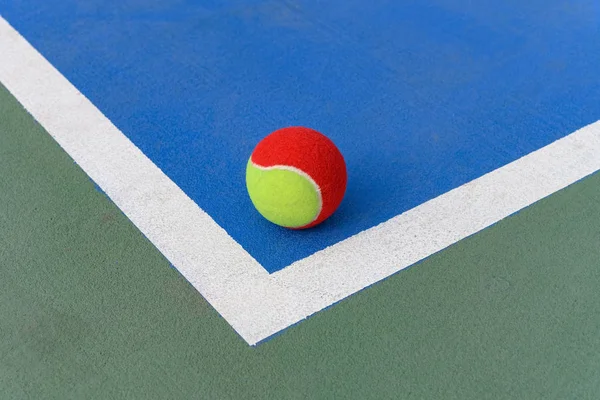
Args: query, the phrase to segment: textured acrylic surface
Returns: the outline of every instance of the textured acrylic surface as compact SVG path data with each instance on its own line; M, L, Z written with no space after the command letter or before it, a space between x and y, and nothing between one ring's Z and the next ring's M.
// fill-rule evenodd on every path
M177 2L25 0L19 2L0 0L0 12L188 195L269 271L273 271L392 217L566 135L600 118L600 85L596 75L600 59L600 42L588 39L600 36L598 3L594 0L572 3L556 0L545 1L471 2L455 0L377 2L351 1L306 1L297 3L272 1L197 2ZM314 230L299 232L284 231L257 216L245 192L244 175L247 158L258 141L274 129L294 124L311 126L330 136L345 154L350 181L346 198L335 216ZM275 245L266 249L265 240Z
M211 306L178 273L111 201L96 191L86 175L0 85L0 360L0 399L212 398L217 399L257 398L262 399L428 399L471 400L494 399L597 399L600 392L600 335L600 224L600 174L590 177L479 234L326 311L257 348L249 348Z

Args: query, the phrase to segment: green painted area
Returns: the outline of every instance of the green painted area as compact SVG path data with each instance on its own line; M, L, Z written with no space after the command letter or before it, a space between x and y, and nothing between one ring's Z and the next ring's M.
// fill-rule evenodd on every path
M302 227L314 221L321 209L320 199L317 189L310 180L294 171L283 169L259 169L249 160L247 164L246 175L246 185L252 202L261 215L270 221L278 225L291 228Z
M338 304L256 348L248 347L198 293L185 281L105 196L95 190L89 179L0 86L0 399L191 399L596 399L600 398L600 179L599 173L466 240Z

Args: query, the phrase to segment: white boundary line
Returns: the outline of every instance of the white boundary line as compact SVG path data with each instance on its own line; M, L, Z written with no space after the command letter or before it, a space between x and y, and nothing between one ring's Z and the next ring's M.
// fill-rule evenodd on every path
M423 259L600 169L600 121L579 130L545 147L377 226L312 255L270 275L219 226L189 198L109 121L103 114L0 17L0 80L7 88L77 163L249 344L253 345L338 301Z

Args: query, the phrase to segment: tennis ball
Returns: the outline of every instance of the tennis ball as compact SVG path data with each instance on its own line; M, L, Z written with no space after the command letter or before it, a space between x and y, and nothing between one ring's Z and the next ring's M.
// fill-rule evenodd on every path
M347 181L346 165L343 156L333 142L321 133L307 127L287 127L275 131L259 142L248 161L246 171L246 185L251 201L262 216L273 223L287 228L298 229L310 228L321 223L334 213L344 197Z

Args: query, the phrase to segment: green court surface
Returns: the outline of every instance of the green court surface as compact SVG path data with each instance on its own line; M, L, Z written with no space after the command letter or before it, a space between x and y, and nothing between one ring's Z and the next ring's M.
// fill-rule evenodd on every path
M366 290L255 347L249 347L117 209L4 88L0 88L0 399L289 399L600 399L600 174L596 174Z

